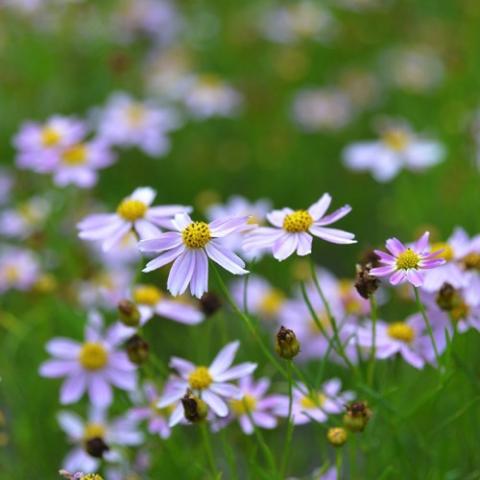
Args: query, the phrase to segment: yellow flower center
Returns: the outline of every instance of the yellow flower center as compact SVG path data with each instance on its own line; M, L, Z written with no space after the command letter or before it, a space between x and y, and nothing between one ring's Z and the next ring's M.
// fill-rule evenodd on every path
M408 134L404 131L400 129L392 129L387 131L383 135L383 142L391 149L395 151L400 152L404 150L407 146L409 142L409 138Z
M420 261L420 256L410 248L407 248L406 250L399 254L396 260L396 267L400 270L417 269Z
M255 410L256 406L256 400L254 396L247 394L242 398L238 400L234 399L230 401L230 406L234 414L239 416L250 413Z
M402 341L406 343L410 343L414 340L415 336L415 332L411 326L403 322L395 322L388 326L387 331L388 335L393 339Z
M92 474L89 474L82 476L80 480L103 480L103 476L102 478L99 474L90 473Z
M50 147L55 146L60 142L61 136L59 132L54 129L50 127L46 127L42 130L41 135L41 140L42 144L46 147Z
M108 358L108 352L102 344L94 342L86 342L82 347L79 354L78 358L80 363L85 369L90 370L97 370L103 368L107 364Z
M454 251L452 246L445 242L437 242L432 245L431 251L434 252L440 250L444 250L436 256L440 258L447 260L445 261L449 261L453 260L454 256Z
M326 397L323 393L319 392L312 397L311 395L306 395L300 399L300 405L305 409L310 409L308 410L319 408L325 403Z
M211 239L211 232L209 227L207 223L203 222L193 222L189 225L183 229L182 234L183 241L185 245L189 248L196 249L205 247Z
M197 390L202 390L207 388L212 384L213 380L207 367L199 366L195 370L191 372L188 378L189 383L191 388Z
M99 423L90 423L85 426L83 437L84 441L86 441L90 440L94 438L102 438L104 437L106 432L105 430L105 426Z
M87 158L87 150L85 144L77 144L65 150L62 154L62 161L66 164L72 166L81 165L85 163Z
M20 275L20 273L17 267L13 265L8 265L5 267L4 274L7 281L7 282L11 283L15 282L19 279Z
M465 268L470 269L480 270L480 253L472 252L467 255L463 258L463 262L465 266Z
M133 222L143 217L148 209L147 205L139 200L127 198L122 201L117 208L117 214L127 221Z
M303 232L307 231L314 221L311 215L305 210L298 210L294 212L285 216L283 223L283 229L289 232Z
M144 106L140 104L133 104L127 108L127 115L128 121L132 127L136 127L140 126L144 120L146 115L146 110Z
M276 289L271 289L263 298L259 306L260 311L265 315L270 316L277 314L285 300L284 294L280 291Z
M162 297L162 294L158 288L153 285L140 285L135 288L133 292L133 298L135 303L153 306L157 304Z

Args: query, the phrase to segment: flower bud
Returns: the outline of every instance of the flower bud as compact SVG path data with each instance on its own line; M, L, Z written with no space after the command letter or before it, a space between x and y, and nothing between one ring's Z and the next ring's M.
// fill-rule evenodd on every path
M450 283L445 282L440 289L437 295L436 300L437 305L444 311L452 311L459 302L459 298L458 293L454 287Z
M118 303L117 307L119 314L120 319L123 324L130 327L137 327L140 323L140 313L136 305L131 300L123 299Z
M181 400L184 411L184 415L187 420L192 423L197 423L204 420L208 414L208 407L204 401L192 393L192 392L189 388L185 395Z
M87 453L91 456L95 458L102 458L105 453L111 449L108 446L101 437L94 437L87 440L85 444L85 449Z
M146 362L148 358L149 352L149 345L139 334L135 334L126 341L125 344L126 352L129 359L132 363L136 365L140 365Z
M363 432L368 423L368 422L371 417L372 413L368 407L366 402L361 401L350 403L346 408L346 412L343 418L343 423L347 429L353 432Z
M348 436L346 429L341 427L337 427L333 428L329 428L327 432L327 439L329 443L335 447L340 447L344 445L346 443Z
M379 285L379 279L369 274L372 267L373 266L369 263L364 265L357 264L356 269L356 277L354 286L361 297L367 299L378 289Z
M287 359L291 359L295 357L300 351L300 345L293 330L285 328L284 326L281 326L276 336L276 342L275 349L278 355L283 358Z
M210 316L217 312L222 306L222 302L219 296L212 292L206 292L199 301L202 312L207 316Z

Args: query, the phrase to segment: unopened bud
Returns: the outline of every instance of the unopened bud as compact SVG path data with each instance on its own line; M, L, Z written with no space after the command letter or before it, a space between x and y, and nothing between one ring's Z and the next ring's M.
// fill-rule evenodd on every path
M369 262L368 264L364 265L357 264L356 269L356 277L354 285L359 295L366 299L367 299L378 289L379 285L379 279L371 275L370 272L372 266Z
M119 302L117 306L121 322L127 326L132 327L137 327L140 323L140 318L141 316L136 304L129 300L124 299Z
M368 407L366 402L360 401L350 403L346 408L346 412L343 418L343 423L347 429L353 432L363 432L369 421L371 417L372 413Z
M148 359L149 351L149 345L139 334L135 334L126 341L125 344L126 352L129 359L132 363L136 365L140 365L144 363Z
M336 447L338 447L342 446L346 443L348 436L348 434L345 428L340 427L336 427L334 428L329 428L327 432L327 439L330 444Z
M208 407L206 403L201 399L192 393L193 392L189 389L181 400L184 411L184 415L187 420L192 423L197 423L203 420L207 417L208 413Z
M200 303L201 309L206 316L210 316L217 312L222 306L222 302L219 296L213 292L206 292L199 301Z
M95 458L102 458L105 453L111 449L108 446L101 437L94 437L90 439L85 443L85 449L87 453L91 456Z
M458 304L460 299L458 293L454 287L450 283L445 282L440 289L437 295L436 300L437 305L444 311L452 311Z
M283 358L287 359L291 359L295 357L300 351L300 344L293 330L285 328L284 326L281 326L276 336L276 342L275 349L278 355Z

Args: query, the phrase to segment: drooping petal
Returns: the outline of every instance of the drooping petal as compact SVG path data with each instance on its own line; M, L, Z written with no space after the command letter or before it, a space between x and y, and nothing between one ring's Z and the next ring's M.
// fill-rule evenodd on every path
M242 393L237 386L227 383L215 383L210 386L210 390L219 395L226 398L241 398L243 394Z
M406 276L405 271L401 270L397 270L390 278L389 280L392 285L398 285L398 284L403 282L406 280Z
M280 261L283 261L294 253L298 246L298 238L296 234L288 232L289 233L284 233L281 237L277 239L273 245L272 250L274 258Z
M218 416L223 417L227 416L228 412L228 408L225 402L216 394L209 390L202 391L202 398L207 404Z
M352 233L337 229L326 227L320 227L315 224L310 227L309 231L314 235L322 239L331 243L340 244L351 244L356 243L355 237Z
M103 373L97 373L91 376L88 383L88 387L90 400L93 405L100 407L105 407L110 405L113 399L112 391L111 387L104 377L103 378Z
M182 254L186 250L183 244L170 250L169 250L150 261L145 267L142 271L146 273L157 269L162 267L167 264L171 263L173 261Z
M181 422L181 421L184 417L184 413L183 406L180 402L176 407L174 411L173 411L168 424L170 428L174 427L176 425Z
M243 268L245 265L244 261L234 253L228 250L222 245L218 241L212 240L206 245L205 249L209 257L215 262L231 273L239 275L248 273L248 271Z
M125 222L120 225L117 230L113 231L107 239L103 242L102 247L103 251L108 251L115 245L121 241L124 237L131 229L131 225L132 224Z
M305 232L301 232L297 234L298 245L297 246L297 254L300 256L305 256L310 254L312 249L311 244L312 246L312 241L313 239L311 235Z
M86 389L86 375L83 371L79 373L71 376L65 380L61 388L60 395L60 403L65 404L73 403L77 401L81 398L84 393Z
M195 256L194 252L186 248L183 253L176 259L170 271L167 283L167 288L172 295L176 296L184 293L188 286L192 278L195 266Z
M195 265L190 285L190 291L192 295L200 299L204 293L208 290L208 259L207 255L203 249L198 249L193 251Z

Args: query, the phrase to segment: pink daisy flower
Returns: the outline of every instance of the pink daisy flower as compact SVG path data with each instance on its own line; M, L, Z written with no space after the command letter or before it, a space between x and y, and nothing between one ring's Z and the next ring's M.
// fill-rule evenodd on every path
M281 262L296 252L300 257L311 253L312 235L329 242L339 244L349 244L356 243L354 234L345 231L327 227L348 214L351 210L350 206L346 205L328 215L324 215L331 204L332 197L326 193L318 201L306 210L293 210L289 208L273 211L267 215L267 219L276 228L266 227L258 227L244 240L243 247L247 252L252 249L257 250L271 247L274 257Z
M228 415L228 406L224 399L238 399L242 397L242 391L230 382L251 374L257 367L256 363L247 362L231 367L240 344L237 340L226 345L217 355L209 367L195 365L189 361L174 356L170 362L170 366L176 369L180 376L173 379L169 384L172 389L163 395L157 405L160 409L176 403L176 406L170 418L169 425L173 426L179 423L184 417L184 410L180 401L189 388L200 396L217 416L224 417Z
M438 250L430 253L429 242L429 232L425 232L412 246L407 247L396 238L391 238L386 241L386 247L390 254L379 250L375 250L376 255L379 257L379 261L383 266L371 269L369 274L379 277L390 276L389 282L394 286L407 281L417 288L424 283L424 270L437 267L445 263L445 259L439 257L443 250Z
M78 401L87 390L92 404L99 407L105 407L111 404L113 398L111 384L123 390L133 390L136 385L136 377L135 366L129 361L125 352L119 350L120 345L126 338L115 325L103 332L103 322L100 316L95 312L90 315L85 334L85 341L81 343L67 338L54 338L48 342L46 348L54 358L43 363L39 371L42 376L51 378L66 377L60 392L60 402L65 405Z
M244 268L245 264L242 259L225 247L222 239L246 228L248 217L229 217L213 221L209 224L199 221L192 221L188 214L177 214L171 224L176 231L160 234L156 238L141 241L138 246L142 252L155 253L160 253L160 255L148 263L143 271L150 272L159 268L169 263L174 262L168 277L167 288L172 295L176 296L184 293L189 285L191 294L199 298L208 290L208 262L209 258L231 273L236 275L248 273Z
M132 231L136 233L140 239L152 238L161 235L160 227L170 227L172 217L181 212L190 211L190 207L179 205L170 205L150 207L157 193L151 187L139 187L118 205L116 213L106 214L94 214L87 217L77 225L80 238L93 241L102 241L102 247L105 252L123 240L126 235Z
M40 275L40 267L37 259L31 251L13 247L0 248L0 294L10 289L14 289L22 291L29 290L36 282Z

